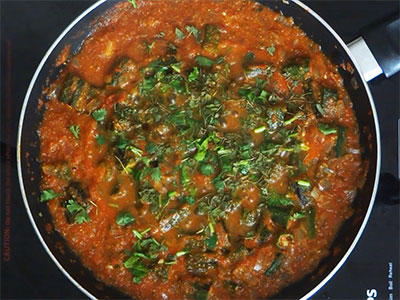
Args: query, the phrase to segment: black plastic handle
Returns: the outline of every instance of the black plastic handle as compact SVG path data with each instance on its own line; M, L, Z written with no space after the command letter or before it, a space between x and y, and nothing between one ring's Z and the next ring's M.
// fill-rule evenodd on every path
M382 23L380 23L376 26L371 26L367 28L362 32L362 36L367 44L379 65L382 69L386 77L389 77L400 71L400 19L398 14Z

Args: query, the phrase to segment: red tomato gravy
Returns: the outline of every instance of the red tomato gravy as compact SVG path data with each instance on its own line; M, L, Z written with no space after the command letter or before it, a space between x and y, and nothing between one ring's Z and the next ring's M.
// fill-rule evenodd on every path
M320 261L330 253L330 246L341 225L352 213L351 205L363 173L358 128L351 102L335 66L322 53L319 46L312 41L288 18L253 1L177 0L163 1L137 0L119 3L101 19L95 31L87 38L78 54L68 58L62 72L46 91L45 112L39 131L41 146L40 160L43 172L41 201L47 201L56 228L85 265L102 281L137 299L253 299L270 297L314 270Z

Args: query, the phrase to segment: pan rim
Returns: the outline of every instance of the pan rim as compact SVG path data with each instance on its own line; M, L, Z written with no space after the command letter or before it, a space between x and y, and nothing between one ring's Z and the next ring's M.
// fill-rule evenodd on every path
M24 122L26 110L31 94L33 88L37 80L38 76L49 57L61 41L76 24L98 7L108 0L100 0L88 8L72 21L64 30L52 44L46 52L36 70L28 87L21 110L21 113L18 125L17 148L17 167L18 179L21 192L26 211L34 230L46 252L61 271L78 289L91 299L98 299L93 295L69 274L53 254L44 240L35 221L30 208L26 194L23 179L21 161L21 145L23 124Z
M362 74L360 66L345 43L332 27L321 17L314 11L305 4L299 0L290 0L310 14L328 30L338 42L349 57L354 65L361 80L363 87L366 91L371 109L375 127L376 137L376 166L373 190L372 191L368 208L365 214L361 225L350 246L337 264L324 279L305 295L300 300L308 299L324 286L337 272L343 265L351 254L358 242L367 224L374 205L378 187L381 165L381 146L379 122L377 113L373 98L368 85Z
M381 146L379 122L373 98L367 83L361 74L361 69L357 62L345 43L332 27L321 17L309 7L299 0L289 0L311 15L324 27L329 31L350 58L360 76L363 88L366 92L372 112L376 135L376 167L374 179L374 185L372 191L368 208L365 214L361 225L350 246L340 260L325 278L321 281L310 291L299 299L308 299L324 286L337 272L347 260L356 246L367 224L374 205L378 187L381 165ZM51 251L44 240L35 221L30 208L25 190L23 179L21 161L21 149L22 131L27 107L34 86L37 80L38 76L49 57L60 42L76 24L98 7L108 0L99 0L84 11L70 23L52 44L46 52L36 70L31 80L25 95L18 124L17 149L17 170L20 189L26 211L34 230L46 252L61 271L78 289L91 299L98 299L94 295L87 290L67 272Z

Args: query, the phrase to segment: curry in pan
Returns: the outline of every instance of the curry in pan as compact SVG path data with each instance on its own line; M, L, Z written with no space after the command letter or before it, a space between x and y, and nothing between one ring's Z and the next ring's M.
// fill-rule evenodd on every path
M67 51L59 58L65 66L59 76L44 92L45 113L39 131L41 143L42 189L40 200L47 203L57 229L88 268L102 281L138 299L253 299L272 296L283 288L310 273L329 252L330 245L342 223L352 214L351 203L363 177L357 122L350 101L338 72L315 43L293 24L293 20L252 1L176 0L152 1L132 0L117 4L99 23L77 54L68 56Z

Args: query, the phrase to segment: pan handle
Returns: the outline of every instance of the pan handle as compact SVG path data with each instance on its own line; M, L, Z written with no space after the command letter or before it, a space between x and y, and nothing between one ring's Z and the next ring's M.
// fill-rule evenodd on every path
M386 77L389 77L400 71L400 45L399 41L400 37L400 19L398 15L395 16L375 26L367 28L362 32L362 37L360 37L348 44L348 46L360 67L363 76L366 81L369 81L383 73L384 73Z

